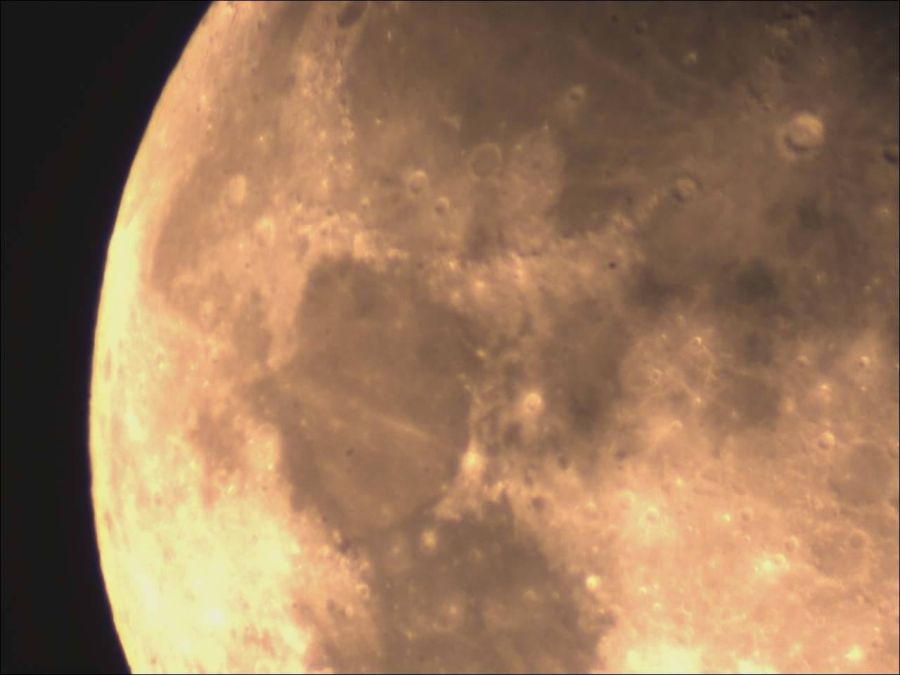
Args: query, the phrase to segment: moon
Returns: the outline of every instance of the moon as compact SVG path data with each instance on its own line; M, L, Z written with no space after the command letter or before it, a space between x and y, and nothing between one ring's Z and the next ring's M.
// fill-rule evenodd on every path
M897 5L783 3L348 3L215 3L196 30L159 99L129 175L109 247L96 333L90 412L92 491L104 579L120 640L134 672L896 672L898 668L898 88Z

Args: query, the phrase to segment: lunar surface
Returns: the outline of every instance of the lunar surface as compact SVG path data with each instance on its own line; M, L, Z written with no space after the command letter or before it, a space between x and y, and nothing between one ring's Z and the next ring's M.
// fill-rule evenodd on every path
M214 4L192 37L158 102L127 183L109 250L97 329L91 407L92 488L103 571L117 630L132 670L144 672L897 672L898 667L898 13L897 4L639 3L374 3Z

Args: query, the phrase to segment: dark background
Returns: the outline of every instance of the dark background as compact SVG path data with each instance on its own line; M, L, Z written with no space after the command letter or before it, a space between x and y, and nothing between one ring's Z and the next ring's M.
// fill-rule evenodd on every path
M125 672L128 668L115 633L99 566L91 504L87 437L89 384L94 326L108 241L131 163L158 95L208 4L194 2L2 3L2 314L2 647L2 672Z

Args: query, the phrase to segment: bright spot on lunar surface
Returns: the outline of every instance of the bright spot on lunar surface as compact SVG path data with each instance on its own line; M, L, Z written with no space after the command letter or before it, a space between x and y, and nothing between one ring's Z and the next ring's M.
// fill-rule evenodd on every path
M110 245L97 330L91 406L92 486L103 572L120 639L132 669L144 672L897 672L898 660L898 63L896 5L496 3L214 4L196 31L156 107L128 181Z

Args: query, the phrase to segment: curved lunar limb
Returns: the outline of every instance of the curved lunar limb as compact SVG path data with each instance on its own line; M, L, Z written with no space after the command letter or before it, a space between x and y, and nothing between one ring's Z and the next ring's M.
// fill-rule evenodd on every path
M127 184L110 245L97 330L91 405L92 487L103 572L119 635L132 670L143 672L894 672L898 671L898 23L896 3L501 3L215 3L197 29L157 104Z

